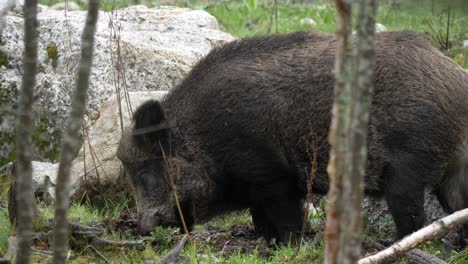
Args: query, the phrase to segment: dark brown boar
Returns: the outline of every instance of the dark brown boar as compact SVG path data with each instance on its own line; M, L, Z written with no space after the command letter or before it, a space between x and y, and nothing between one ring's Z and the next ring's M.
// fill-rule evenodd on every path
M213 50L195 66L188 76L160 102L147 101L134 114L134 125L121 138L118 155L131 179L138 208L141 233L151 232L156 225L181 226L170 181L174 181L184 216L189 226L205 221L224 212L246 208L250 209L256 230L263 236L281 240L298 234L302 226L306 179L310 174L311 146L316 146L318 171L313 181L313 192L326 195L329 183L326 169L329 156L328 131L330 126L333 97L336 42L334 35L305 32L237 40ZM375 88L370 113L366 183L366 193L385 196L396 225L398 239L422 227L425 217L423 204L425 187L433 187L446 211L452 212L468 206L467 191L464 187L463 146L466 137L468 118L468 76L464 70L436 49L423 35L407 31L381 33L377 35L376 48Z

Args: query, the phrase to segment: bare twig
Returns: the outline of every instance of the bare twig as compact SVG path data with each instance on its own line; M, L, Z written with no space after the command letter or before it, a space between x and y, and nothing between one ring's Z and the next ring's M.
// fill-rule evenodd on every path
M75 223L69 223L71 230L72 234L75 235L91 234L95 235L100 236L104 233L104 229L99 227L87 226Z
M187 241L188 237L189 236L185 235L183 237L175 248L174 248L158 263L161 264L171 264L176 263L177 259L181 252L184 246Z
M82 128L82 132L84 140L83 145L83 158L84 180L87 181L87 174L86 157L86 135L84 125ZM97 172L97 167L96 170Z
M123 116L121 100L121 88L123 88L123 93L125 100L128 113L130 119L133 114L133 110L131 105L130 98L128 93L128 89L126 73L124 60L122 54L121 40L120 31L120 26L115 24L114 17L116 17L115 6L113 6L110 18L109 28L110 32L110 44L112 47L113 41L115 41L116 49L115 53L117 58L115 58L114 52L111 52L111 63L116 66L113 69L113 75L114 83L116 90L117 101L119 109L119 114L121 131L123 131L125 124L123 124Z
M468 223L468 209L464 209L456 212L435 222L404 238L390 247L373 255L364 258L358 261L359 264L382 263L387 262L401 256L410 250L429 240L433 239L460 225Z
M72 236L81 236L89 240L93 245L108 246L116 247L120 248L131 247L136 247L140 249L144 249L144 240L130 241L125 241L127 240L119 241L114 241L106 239L99 237L104 233L104 229L100 227L88 226L83 225L75 223L69 223L71 230Z
M45 256L53 256L53 252L51 251L41 250L34 247L32 247L32 251L36 254L42 255Z
M54 263L64 263L67 258L67 225L66 214L69 204L69 181L71 166L74 156L75 150L80 146L79 134L84 113L89 85L89 78L91 70L94 44L94 38L98 16L99 4L100 0L90 0L87 18L84 30L82 35L81 56L77 81L71 104L71 109L69 119L69 123L64 136L61 153L59 169L57 178L56 191L55 223L54 230Z
M7 250L6 257L9 259L13 259L17 256L18 250L18 242L15 236L10 236L7 240ZM18 258L16 258L16 261L18 261Z
M96 173L98 185L100 185L100 175L98 171L98 167L99 169L100 167L103 172L105 177L107 178L107 173L102 164L101 161L96 153L93 148L89 139L89 135L87 133L84 135L85 141L89 142L88 143L89 151L91 156L94 167ZM86 144L86 142L83 143ZM97 160L97 164L96 162Z
M107 260L107 258L98 251L94 246L90 245L87 247L90 249L102 259L105 263L110 264L109 260Z
M171 162L171 161L166 155L164 151L163 152L163 159L165 163L166 171L166 175L165 175L168 183L169 183L175 199L176 205L186 238L188 240L193 243L194 246L195 244L195 240L191 240L190 237L190 233L186 224L185 218L180 204L179 199L177 192L177 186L175 181L174 180L174 175L180 175L180 166L174 166ZM195 263L199 264L199 262L197 257L195 253ZM171 150L170 148L170 153L168 154L172 155ZM162 150L162 145L161 148Z
M448 50L449 48L449 36L450 30L451 14L451 9L449 4L448 9L448 11L446 27L446 37L444 45L445 43L445 50Z
M24 6L24 15L25 19L24 28L25 32L24 39L23 73L22 86L18 107L16 126L16 157L17 161L16 168L16 179L17 193L16 197L17 205L17 222L18 250L22 253L17 256L16 263L29 263L31 253L33 208L32 171L31 159L33 154L32 147L32 111L34 88L36 83L37 61L37 0L26 0Z
M124 240L118 241L114 241L102 238L93 234L93 235L89 236L92 238L92 244L96 245L107 246L111 246L119 248L134 247L138 248L139 249L144 249L144 242L143 240L133 241Z
M275 2L275 28L277 34L278 32L278 0L273 1Z

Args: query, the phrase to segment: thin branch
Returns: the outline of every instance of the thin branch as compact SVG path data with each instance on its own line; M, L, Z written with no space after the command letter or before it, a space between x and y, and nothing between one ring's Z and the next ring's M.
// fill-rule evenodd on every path
M177 259L181 252L183 248L187 241L188 237L189 236L185 235L183 237L175 248L174 248L158 263L161 264L170 264L177 263Z
M190 233L187 226L180 203L179 198L177 192L177 186L174 180L174 175L180 175L180 166L174 166L171 162L171 161L166 155L164 151L163 152L163 159L165 163L165 167L168 168L166 175L167 182L170 184L174 197L176 203L176 207L180 218L181 220L182 226L185 233L186 239L193 243L194 247L195 245L195 241L190 239ZM199 264L199 262L197 257L195 253L195 263ZM170 155L172 155L171 150L170 148L169 156ZM161 148L162 150L162 145Z
M87 175L86 158L86 135L84 125L82 128L83 139L84 137L83 144L83 158L84 180L87 181ZM96 170L97 172L97 169Z
M278 0L275 0L275 25L276 33L278 33Z
M57 178L56 191L55 223L54 230L54 263L64 263L67 258L67 223L66 216L69 203L69 197L70 193L69 182L71 166L74 156L75 150L79 148L80 143L79 134L84 113L89 85L89 77L91 72L95 32L98 18L99 0L90 0L87 18L84 30L82 35L81 54L78 76L75 89L72 100L68 126L65 133L62 146L59 169Z
M99 252L94 246L90 245L87 247L90 249L102 259L103 259L104 262L108 264L110 264L109 260L106 259L104 255L101 255L103 254Z
M37 63L37 0L26 0L24 6L24 15L25 19L24 28L25 32L24 39L23 76L16 123L16 157L17 161L16 168L16 174L17 194L16 198L17 204L17 222L18 250L22 253L17 256L16 263L29 263L31 253L32 235L32 224L33 212L32 167L31 162L33 153L32 138L32 127L33 119L32 111L34 88L36 83Z
M445 46L445 50L448 50L449 48L449 38L450 30L451 14L451 9L449 4L448 9L447 21L446 28L446 33Z
M144 241L140 240L136 241L126 241L128 240L120 241L114 241L106 239L99 237L104 234L104 229L100 227L88 226L83 225L76 223L69 223L71 228L71 232L72 236L79 237L83 237L89 240L94 245L107 246L111 246L119 248L132 247L136 247L140 249L144 249Z
M427 241L438 237L444 234L458 226L468 223L468 209L464 209L456 212L446 217L442 218L404 238L390 247L373 255L364 258L358 261L359 264L367 264L386 263L396 258L417 247Z
M144 249L144 243L142 240L134 241L124 240L118 241L114 241L106 239L103 238L95 235L90 236L92 239L92 244L96 245L107 246L111 246L119 248L134 247L141 249Z

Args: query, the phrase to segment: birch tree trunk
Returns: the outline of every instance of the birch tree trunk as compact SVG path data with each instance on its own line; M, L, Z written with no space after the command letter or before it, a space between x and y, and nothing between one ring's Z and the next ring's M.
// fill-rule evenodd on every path
M376 0L360 0L359 7L357 38L357 47L354 51L351 39L351 1L337 0L336 5L338 13L337 34L338 45L337 49L336 70L335 99L333 107L333 118L329 136L329 141L332 146L328 171L330 178L330 185L326 235L326 263L356 263L360 256L362 239L362 203L364 180L367 161L367 134L371 96L373 88L373 70L375 63L374 41L375 29L375 17L377 6Z
M37 67L37 0L26 0L24 4L24 16L25 20L24 27L24 46L22 87L19 100L16 124L16 178L17 190L16 194L17 214L17 223L16 232L18 239L18 254L16 259L16 263L29 263L31 253L32 235L32 225L33 209L32 204L33 200L32 181L32 167L31 162L33 150L32 147L32 113L33 97Z
M69 206L69 201L70 189L69 183L71 164L74 158L74 154L80 146L80 131L84 114L89 84L89 78L91 71L94 42L94 38L98 16L99 0L90 0L86 23L82 34L81 53L78 76L74 93L72 99L68 126L64 135L60 158L60 162L57 180L56 189L55 217L54 236L54 263L65 263L67 256L67 225L67 210Z

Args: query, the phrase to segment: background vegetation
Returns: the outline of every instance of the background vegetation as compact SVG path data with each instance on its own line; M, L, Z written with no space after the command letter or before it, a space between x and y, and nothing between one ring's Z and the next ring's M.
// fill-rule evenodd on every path
M335 33L336 25L336 16L333 1L321 0L279 0L275 8L275 0L102 0L102 9L108 11L137 4L144 4L150 7L155 7L168 4L195 9L205 10L216 17L222 30L231 34L236 37L242 37L279 32L288 32L300 30L310 30ZM463 40L468 40L468 3L461 0L380 0L378 13L377 22L385 26L387 30L394 30L407 29L431 34L435 44L465 68L468 68L468 49L463 49ZM51 5L64 0L39 0L40 4ZM316 23L311 25L310 19ZM87 6L80 4L83 9Z

